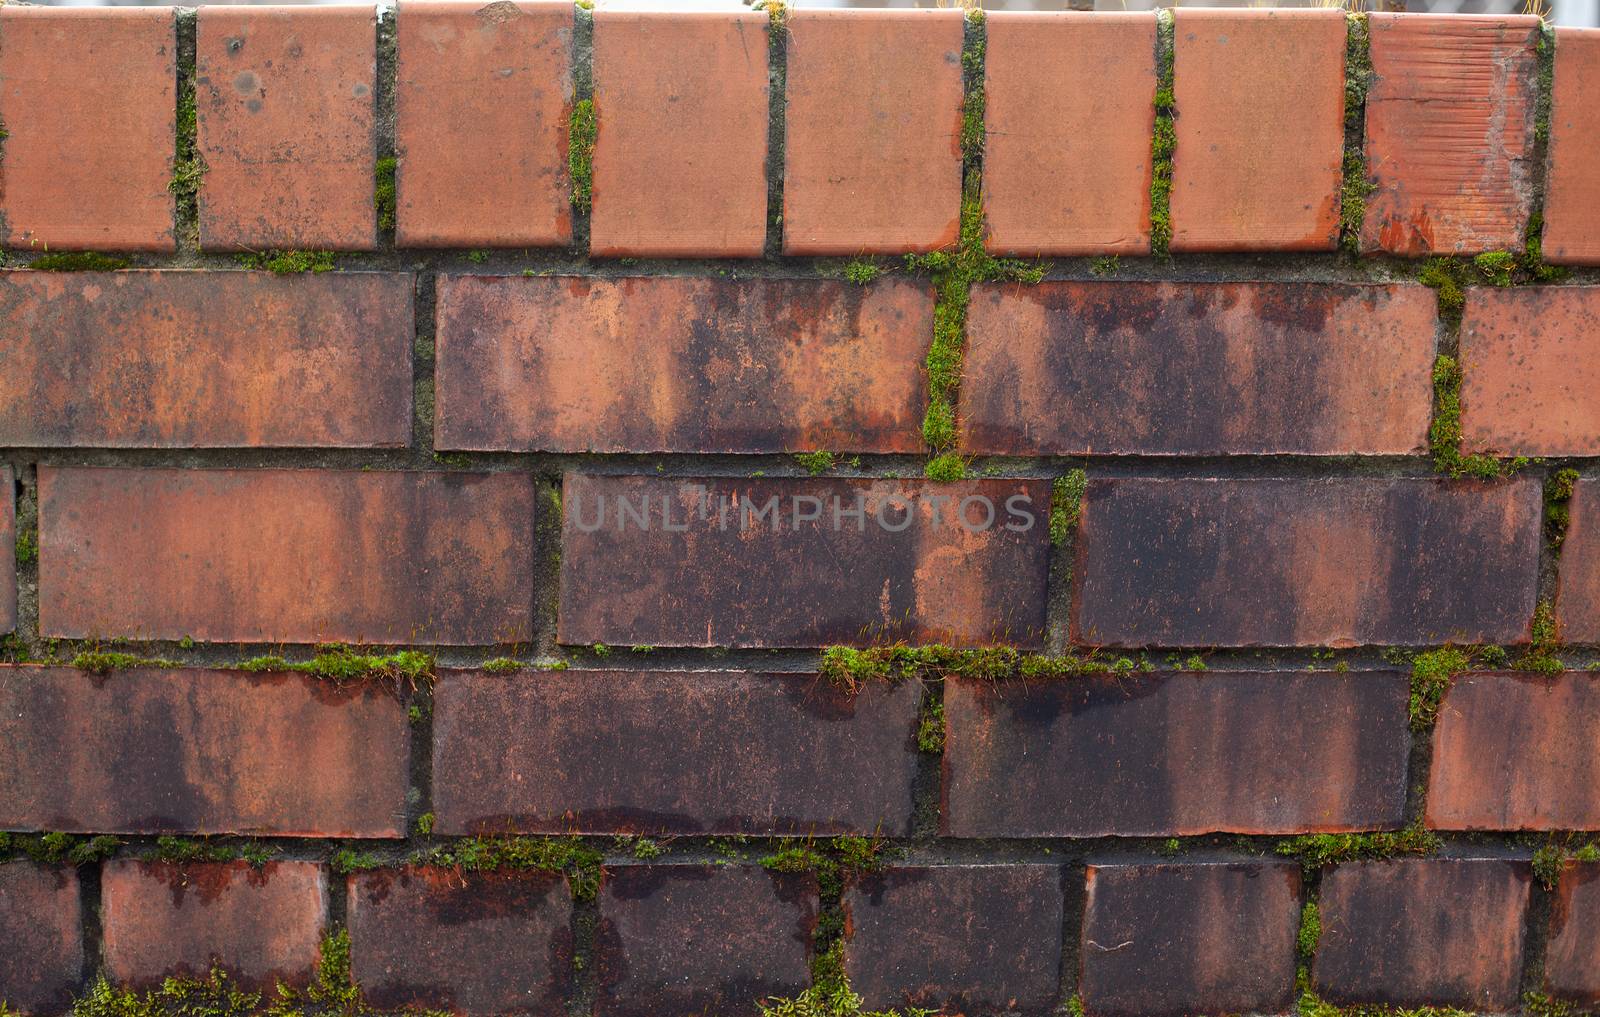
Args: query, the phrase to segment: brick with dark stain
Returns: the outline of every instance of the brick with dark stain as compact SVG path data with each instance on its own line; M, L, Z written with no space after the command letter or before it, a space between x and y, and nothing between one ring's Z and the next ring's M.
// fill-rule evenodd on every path
M10 465L0 466L0 632L10 632L15 629L17 618L16 512L15 501L16 489L14 473Z
M44 867L25 860L0 863L0 944L0 997L13 1011L28 1014L55 1014L67 1012L81 985L84 962L79 878L75 869L68 867Z
M1561 550L1556 606L1560 635L1568 643L1600 643L1600 479L1586 478L1576 482L1569 506L1570 522Z
M1588 1007L1600 1006L1600 862L1572 862L1566 866L1553 893L1550 916L1549 936L1544 965L1544 990L1554 997Z

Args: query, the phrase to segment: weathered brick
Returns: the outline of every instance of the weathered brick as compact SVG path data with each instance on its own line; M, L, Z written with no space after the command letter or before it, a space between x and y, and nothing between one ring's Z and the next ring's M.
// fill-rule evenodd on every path
M963 100L962 63L964 16L960 10L827 10L799 8L788 14L783 240L786 255L844 255L936 250L957 241L962 181L961 124Z
M1494 1012L1508 1011L1516 1006L1523 959L1524 921L1531 879L1530 867L1524 860L1447 858L1374 861L1339 865L1322 878L1320 897L1322 934L1313 965L1313 983L1317 992L1332 1002L1386 1003L1400 1005L1447 1005Z
M1340 9L1270 10L1207 10L1185 8L1174 10L1175 141L1171 209L1172 251L1281 250L1332 250L1338 241L1344 106L1345 15Z
M754 866L660 865L608 867L600 894L596 957L599 983L595 1017L688 1017L701 1014L754 1012L756 1002L770 996L795 996L809 984L808 964L818 905L816 879L811 873L770 872Z
M572 895L563 876L535 871L462 872L451 869L408 867L349 876L349 920L353 977L369 1003L379 1008L422 1007L468 1014L528 1014L545 1017L563 1015L572 980Z
M1469 288L1461 335L1463 442L1469 451L1538 456L1592 455L1600 452L1600 409L1591 397L1600 376L1600 287L1583 286L1516 290L1478 287Z
M407 274L346 273L284 277L241 272L158 271L101 273L0 272L0 316L13 326L0 334L0 445L63 447L218 447L405 446L411 439L412 278Z
M310 248L370 251L377 241L374 201L376 31L374 8L357 6L240 8L206 5L199 11L196 68L199 151L208 166L199 195L200 242L205 249Z
M1600 29L1556 27L1542 251L1546 259L1557 264L1600 264L1600 215L1596 212L1600 189L1600 160L1596 160L1595 137L1600 134L1600 109L1591 98L1600 91Z
M205 978L214 967L224 970L243 987L269 990L278 984L305 985L315 969L328 909L327 873L320 864L302 861L270 861L258 869L247 862L179 864L159 861L119 860L108 862L103 871L101 912L107 977L119 985L154 986L168 977Z
M566 148L573 89L571 59L574 7L562 0L501 0L479 6L441 0L405 0L403 16L397 18L395 99L397 175L396 242L403 247L498 247L567 245L571 238L571 210Z
M565 644L588 644L786 647L904 639L912 642L1040 644L1043 635L1050 490L1043 480L982 480L944 485L915 480L607 477L568 473L565 479L558 639Z
M0 33L6 41L0 55L0 122L4 122L4 187L0 191L0 230L11 247L170 251L174 248L172 196L168 189L174 152L176 35L173 8L60 9L11 5L0 11Z
M16 585L17 563L15 558L16 542L15 494L16 486L12 468L8 465L0 465L0 632L10 632L15 629L17 618L17 589Z
M974 288L968 314L968 342L960 398L965 451L1000 454L1409 454L1424 448L1431 412L1431 372L1435 351L1435 297L1426 287L1283 283L1059 282L1027 287L986 283Z
M1091 1017L1177 1017L1191 1013L1287 1012L1293 995L1296 935L1299 918L1300 869L1292 861L1256 861L1168 864L1093 864L1088 867L1086 911L1082 936L1080 989L1085 1011Z
M444 276L438 284L438 447L482 450L770 452L817 449L913 453L924 449L920 429L927 396L922 362L933 325L933 294L928 284L899 279L862 287L826 280L732 280L678 277L600 279Z
M1544 963L1545 991L1557 998L1588 1006L1600 1004L1600 864L1572 862L1566 866L1554 891L1551 909L1548 943Z
M597 123L590 250L595 256L718 257L761 257L766 236L768 100L768 14L763 10L702 11L601 9L594 11L594 74Z
M917 755L912 739L920 696L919 683L875 684L852 695L811 674L568 671L510 678L474 673L448 673L436 688L433 764L435 809L440 832L720 833L808 833L909 834Z
M863 996L866 1008L921 1007L951 1013L1014 1013L1026 1016L1052 1013L1058 1000L1063 908L1062 868L1051 865L963 865L897 866L860 877L846 890L843 901L847 938L843 959L852 990Z
M1400 673L1212 672L1201 674L1157 674L1074 678L1069 681L1000 683L955 677L945 681L947 729L943 832L960 837L1186 836L1215 832L1265 834L1398 828L1406 795L1408 680Z
M26 1014L55 1014L67 1012L81 981L84 961L80 914L80 886L76 870L66 867L44 867L20 860L0 864L0 941L6 945L0 952L0 998L15 1012Z
M1569 505L1570 522L1562 547L1556 604L1559 630L1564 640L1573 643L1600 643L1600 479L1586 478L1577 482Z
M984 197L988 249L997 253L1041 255L1146 254L1150 248L1151 135L1154 119L1156 19L1150 12L991 12L986 15Z
M1073 604L1073 638L1083 643L1124 646L1247 646L1475 643L1525 642L1535 604L1541 509L1541 487L1534 478L1485 483L1347 477L1306 479L1091 479L1083 502Z
M352 642L478 644L524 641L531 636L534 491L530 475L355 471L39 468L41 548L40 623L43 634L75 638L101 636L241 642Z
M1531 203L1536 17L1386 14L1369 15L1370 53L1374 76L1367 96L1365 146L1369 179L1378 186L1368 199L1361 234L1362 249L1410 256L1467 253L1520 246Z
M0 828L107 833L223 833L370 838L402 836L409 763L409 728L404 709L392 692L375 684L340 688L308 676L201 670L122 670L100 678L71 668L0 665Z

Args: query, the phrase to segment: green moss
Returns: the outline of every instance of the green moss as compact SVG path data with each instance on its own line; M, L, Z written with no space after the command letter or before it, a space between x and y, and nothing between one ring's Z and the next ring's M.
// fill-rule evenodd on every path
M332 271L336 268L335 255L328 251L310 251L289 250L285 251L256 252L240 255L238 260L243 267L253 270L263 270L278 275L286 275L306 273L319 274Z
M1473 1013L1449 1007L1425 1006L1414 1008L1404 1008L1378 1004L1363 1004L1341 1007L1323 1001L1307 987L1303 987L1295 1009L1299 1017L1474 1017Z
M490 255L487 250L475 249L467 252L465 255L466 260L474 264L481 264L486 263L489 259Z
M1432 257L1423 262L1418 272L1418 282L1436 290L1438 315L1451 331L1459 330L1465 298L1464 289L1470 279L1464 261L1448 257Z
M1523 996L1523 1017L1584 1017L1588 1012L1571 1003L1557 999L1541 993L1530 991Z
M322 1017L326 1015L341 1015L345 1017L360 1017L372 1011L365 1004L351 974L350 943L348 930L340 929L325 936L321 945L315 977L306 989L298 990L280 985L278 995L269 1008L267 1017ZM434 1012L415 1013L412 1017L435 1017Z
M1086 487L1086 472L1080 468L1052 480L1052 499L1049 523L1050 540L1053 546L1062 546L1075 530L1080 516L1082 500Z
M1437 835L1418 824L1393 832L1349 833L1335 834L1329 833L1298 836L1281 841L1276 848L1277 855L1296 857L1306 869L1313 870L1344 861L1382 859L1405 855L1430 855L1436 853L1443 844Z
M1538 83L1535 94L1534 137L1536 143L1543 144L1548 142L1553 91L1555 36L1554 26L1547 22L1541 22L1536 47L1538 66Z
M1503 250L1483 252L1473 259L1474 265L1485 281L1497 287L1508 287L1514 285L1514 274L1518 264L1518 256L1512 252Z
M598 891L603 854L579 840L524 837L476 837L429 849L412 858L415 863L472 872L504 870L535 870L566 874L576 900L593 900Z
M491 674L509 674L521 671L525 665L520 661L506 657L499 657L491 660L483 664L481 670Z
M1198 654L1194 654L1187 658L1184 662L1181 669L1185 671L1194 672L1204 672L1208 669L1204 659Z
M108 835L87 837L58 832L49 832L40 834L20 834L0 833L0 861L18 855L24 856L41 865L88 865L111 856L123 842L119 838Z
M1066 1011L1067 1017L1086 1017L1081 995L1074 994L1066 1003Z
M793 453L794 460L812 476L818 476L833 468L835 464L835 455L831 451L820 451L800 452Z
M397 208L396 174L397 166L397 158L390 156L377 160L375 167L374 205L377 215L377 222L380 230L389 231L395 229Z
M1177 856L1182 850L1182 841L1178 838L1175 837L1164 840L1157 849L1158 853L1168 857Z
M280 656L271 655L252 658L237 665L237 669L250 672L295 672L341 684L380 679L390 679L415 684L432 680L435 661L432 655L418 651L402 651L391 654L374 655L360 653L356 649L338 644L323 644L310 661L291 662Z
M1152 254L1162 258L1169 257L1171 234L1170 205L1173 175L1173 159L1176 145L1173 40L1174 23L1170 11L1162 10L1158 12L1158 85L1154 101L1155 119L1151 150L1152 168L1150 205Z
M350 848L345 848L336 852L330 860L330 867L335 873L348 875L356 872L373 870L384 867L384 862L375 853L360 851Z
M114 988L103 976L99 977L86 995L73 1003L72 1017L229 1017L258 1014L263 1011L262 996L237 986L221 968L213 968L206 979L167 978L157 987L142 991Z
M1342 161L1340 224L1340 247L1351 253L1359 253L1361 228L1368 198L1377 188L1367 174L1364 152L1364 110L1371 78L1370 39L1366 16L1361 13L1347 14L1346 71L1344 105L1344 151Z
M844 268L843 273L845 280L857 285L865 285L873 281L882 274L883 270L874 259L858 259L850 261Z
M152 855L157 860L172 863L222 863L244 860L257 868L264 866L276 852L275 848L255 842L250 842L237 846L196 838L187 838L164 836L159 838Z
M1116 275L1120 268L1120 258L1114 255L1093 258L1088 269L1095 277L1107 277Z
M37 534L32 530L24 530L16 537L15 548L15 563L20 566L31 564L37 560L38 554Z
M432 834L436 820L436 815L432 812L422 814L418 817L415 823L415 831L420 836L428 836Z
M653 839L645 837L635 837L631 845L631 853L635 859L648 860L660 856L663 852L662 847Z
M71 662L71 666L89 673L103 675L115 670L138 668L176 668L182 666L179 662L161 658L144 657L131 653L93 650L87 650L76 653Z
M920 709L916 740L919 751L929 754L938 755L943 753L946 742L945 710L942 696L935 694L925 698Z
M1412 729L1419 732L1430 730L1436 720L1443 698L1455 675L1471 667L1471 656L1464 651L1453 647L1444 648L1419 654L1413 659L1411 677L1408 713Z
M575 103L571 115L569 127L568 152L569 177L571 181L573 206L584 212L590 211L592 204L593 172L593 158L597 134L597 124L593 100L584 99Z
M44 254L30 262L27 267L40 271L61 272L93 271L97 272L114 271L127 268L130 264L127 259L107 255L96 252L59 252Z
M1524 245L1518 260L1519 283L1549 283L1563 281L1569 274L1569 270L1564 267L1549 265L1544 261L1542 253L1542 236L1543 218L1541 213L1534 213L1530 217L1524 233Z
M1297 935L1297 947L1301 960L1308 960L1315 954L1321 935L1321 925L1319 905L1314 901L1306 903L1302 909L1301 921Z
M1429 441L1435 469L1452 478L1470 477L1491 479L1515 473L1531 461L1524 456L1502 461L1483 454L1463 455L1460 448L1462 439L1461 402L1462 370L1454 358L1440 353L1436 359L1433 374L1434 398L1434 418L1430 426ZM1440 301L1441 315L1445 298L1441 290Z
M965 479L968 475L968 461L958 454L951 451L931 458L925 466L924 473L926 479L938 482L953 482Z
M198 192L208 168L198 147L197 134L197 103L195 83L190 75L182 81L177 103L176 134L176 154L173 171L168 187L178 205L178 221L192 220L196 213Z
M1095 674L1128 674L1136 670L1139 664L1129 658L1105 659L1095 652L1086 656L1025 654L1008 647L960 649L939 645L912 647L902 643L861 649L841 646L828 647L823 653L819 671L826 680L851 692L873 682L939 678L953 676L994 681L1013 679L1041 680Z
M1552 551L1558 554L1564 543L1570 520L1570 502L1579 474L1575 469L1565 468L1556 471L1547 479L1544 494L1544 525L1546 540Z
M1514 670L1547 673L1558 673L1565 669L1565 665L1553 652L1558 642L1557 624L1552 604L1547 600L1541 600L1536 606L1530 625L1530 644L1528 650L1511 665Z

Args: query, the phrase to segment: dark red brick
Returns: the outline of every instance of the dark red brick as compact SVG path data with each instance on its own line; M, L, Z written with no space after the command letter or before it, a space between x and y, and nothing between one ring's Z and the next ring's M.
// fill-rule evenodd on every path
M861 877L846 890L843 903L848 934L844 957L852 990L862 996L867 1009L919 1007L950 1013L1014 1013L1026 1016L1052 1014L1059 997L1063 905L1062 868L1050 865L962 865L898 866Z
M0 770L0 829L111 833L235 833L329 837L403 837L409 761L409 727L404 709L392 692L374 684L340 688L308 676L200 670L131 670L98 677L66 667L0 666L0 743L12 747L11 764Z
M1534 608L1542 507L1539 481L1523 478L1491 484L1427 479L1327 478L1303 479L1099 479L1091 480L1082 506L1073 607L1073 639L1090 644L1192 646L1419 644L1526 641Z
M0 466L0 632L12 632L16 626L17 614L16 559L15 477L10 466Z
M1563 545L1558 576L1557 614L1562 638L1571 643L1600 643L1600 479L1586 478L1577 482L1569 505L1570 522Z
M1435 296L1424 287L1281 283L1048 282L1035 286L984 284L974 290L968 315L968 345L960 394L965 452L1001 454L1410 454L1424 448L1431 414L1431 370L1435 352Z
M572 895L563 876L535 871L462 872L452 869L407 867L399 870L379 870L349 876L349 921L353 975L367 1002L378 1008L419 1007L469 1014L527 1014L554 1017L564 1014L572 977Z
M0 864L0 944L0 997L12 1011L27 1014L57 1014L67 1012L82 980L84 962L79 880L75 870L63 867L43 867L21 860Z
M494 831L602 833L841 833L909 835L917 755L913 739L921 688L917 682L874 684L852 695L811 674L564 671L507 677L468 672L448 672L436 687L433 762L434 804L440 833Z
M1600 1005L1600 863L1573 863L1568 864L1562 873L1553 895L1544 969L1545 991L1554 997L1587 1006Z
M1080 993L1088 1017L1178 1017L1192 1013L1287 1012L1293 997L1296 937L1300 914L1300 868L1291 862L1273 860L1174 864L1091 864L1087 873L1087 901L1082 938Z
M1261 834L1388 829L1400 826L1406 793L1408 679L1398 673L1210 672L1203 674L1144 674L1001 683L955 677L945 680L946 739L943 832L960 837L1186 836L1215 832Z
M44 635L79 638L101 636L243 642L345 642L479 644L525 641L532 634L534 487L529 474L493 474L288 470L39 468L41 536L40 623Z
M1595 139L1600 133L1600 106L1591 100L1600 88L1600 28L1556 27L1552 96L1549 126L1549 149L1542 252L1549 261L1560 264L1600 264L1600 220L1595 199L1600 193L1600 160L1595 160Z
M1044 480L987 480L942 484L913 480L604 477L572 473L566 475L558 638L568 644L794 647L904 639L913 643L1041 643L1049 547L1047 531L1050 491Z

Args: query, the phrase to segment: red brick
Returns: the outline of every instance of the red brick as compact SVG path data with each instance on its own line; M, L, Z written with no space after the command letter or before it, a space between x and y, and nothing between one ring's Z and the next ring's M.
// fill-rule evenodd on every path
M1523 961L1524 919L1532 876L1527 861L1450 858L1358 862L1338 866L1322 878L1320 897L1322 933L1313 968L1314 989L1331 1002L1456 1006L1501 1013L1515 1008Z
M1600 864L1571 862L1565 868L1553 893L1547 950L1544 960L1544 991L1557 998L1587 1006L1600 1004L1600 870Z
M1252 861L1168 864L1090 864L1087 873L1087 902L1080 950L1082 1002L1089 1017L1177 1017L1191 1013L1287 1012L1293 996L1296 933L1299 920L1300 870L1291 861Z
M79 881L75 869L64 867L43 867L21 860L0 864L0 941L6 945L0 952L0 996L15 1014L55 1014L67 1012L82 980L84 962Z
M794 255L845 255L933 250L953 244L958 237L962 178L961 152L963 12L956 10L822 10L799 8L788 15L783 253Z
M341 688L307 676L226 671L139 669L97 677L67 667L0 666L0 742L15 748L14 765L0 771L0 829L139 834L172 833L347 837L401 837L409 776L409 731L404 709L392 692L373 683Z
M281 277L243 272L158 271L99 273L0 272L0 315L14 327L0 334L0 358L12 383L0 390L0 445L45 447L404 447L411 439L412 278L407 274L346 273Z
M910 480L605 477L568 473L565 480L558 639L567 644L788 647L892 641L1039 645L1042 638L1048 558L1049 484L1035 480L984 480L947 484Z
M1559 630L1564 640L1573 643L1600 643L1600 517L1600 480L1585 478L1576 483L1570 505L1570 524L1563 544L1558 578L1557 611Z
M175 22L173 8L60 9L11 5L0 12L0 30L5 43L0 55L0 121L5 124L3 186L0 190L0 232L11 247L173 251L173 198L168 189L174 154L176 60Z
M1171 207L1172 251L1285 250L1333 250L1338 240L1344 106L1345 14L1339 9L1273 10L1205 10L1175 9L1174 79L1177 114Z
M923 360L933 325L933 294L928 284L899 279L862 287L822 280L733 280L679 277L602 279L444 276L438 286L438 446L479 450L773 452L819 449L914 453L925 449L920 430L927 399Z
M866 1008L921 1007L951 1013L1014 1013L1026 1016L1052 1014L1058 1001L1063 909L1062 868L1050 865L967 865L898 866L860 877L845 892L843 904L847 937L843 959L852 990L863 996Z
M602 7L594 12L594 73L597 126L590 253L597 256L709 257L761 257L766 236L768 100L768 14L764 11L613 10Z
M132 860L109 861L103 870L101 915L106 973L118 985L154 986L168 977L205 978L213 968L221 968L243 987L269 990L278 984L301 985L308 983L319 958L319 946L328 915L327 873L319 863L299 861L272 861L257 869L246 862L181 864Z
M475 673L448 673L436 687L433 763L434 803L440 833L502 832L695 834L700 833L840 833L909 835L918 755L912 741L921 691L920 683L876 684L852 695L811 674L568 671L511 678Z
M574 7L563 0L498 0L480 6L437 0L404 0L397 24L395 85L397 177L396 242L403 247L497 247L566 245L571 240L571 209L567 161L567 138L573 91L571 60Z
M450 869L408 867L349 876L349 919L353 976L367 1002L378 1008L419 1007L469 1014L528 1014L550 1017L563 1015L572 977L572 896L563 876L535 871L462 872Z
M1545 259L1558 264L1600 264L1600 218L1596 212L1600 191L1600 167L1594 140L1600 133L1600 110L1591 98L1600 91L1600 28L1555 28L1555 53L1542 248Z
M1536 17L1382 14L1369 15L1370 53L1374 74L1366 105L1366 158L1369 177L1378 187L1368 199L1361 235L1362 249L1411 256L1469 253L1520 246L1531 203Z
M376 29L374 8L353 6L253 8L203 6L198 16L197 67L198 142L207 170L199 195L200 244L206 249L307 248L371 251L377 242L374 204Z
M1400 826L1406 794L1408 680L1397 673L1212 672L1200 674L1148 674L1074 678L1070 681L1000 683L955 677L945 680L946 739L943 832L960 837L1188 836L1216 832L1263 834L1391 829Z
M0 632L9 632L15 630L17 618L17 600L15 546L16 536L15 501L16 484L11 467L0 465Z
M992 12L986 15L984 195L988 250L1000 253L1037 255L1146 254L1150 248L1151 135L1154 119L1156 19L1149 12Z
M1242 479L1090 479L1081 517L1073 605L1073 639L1084 643L1123 646L1324 646L1526 642L1535 602L1542 507L1539 481L1522 479L1493 483L1347 477Z
M1016 455L1067 454L1410 454L1424 449L1431 413L1431 372L1435 351L1435 296L1424 287L1285 283L1061 282L1026 287L984 283L973 290L968 319L968 344L960 393L964 452Z
M43 634L73 638L104 636L234 642L508 643L528 640L532 632L534 488L530 475L318 470L39 468L41 536L40 623Z

